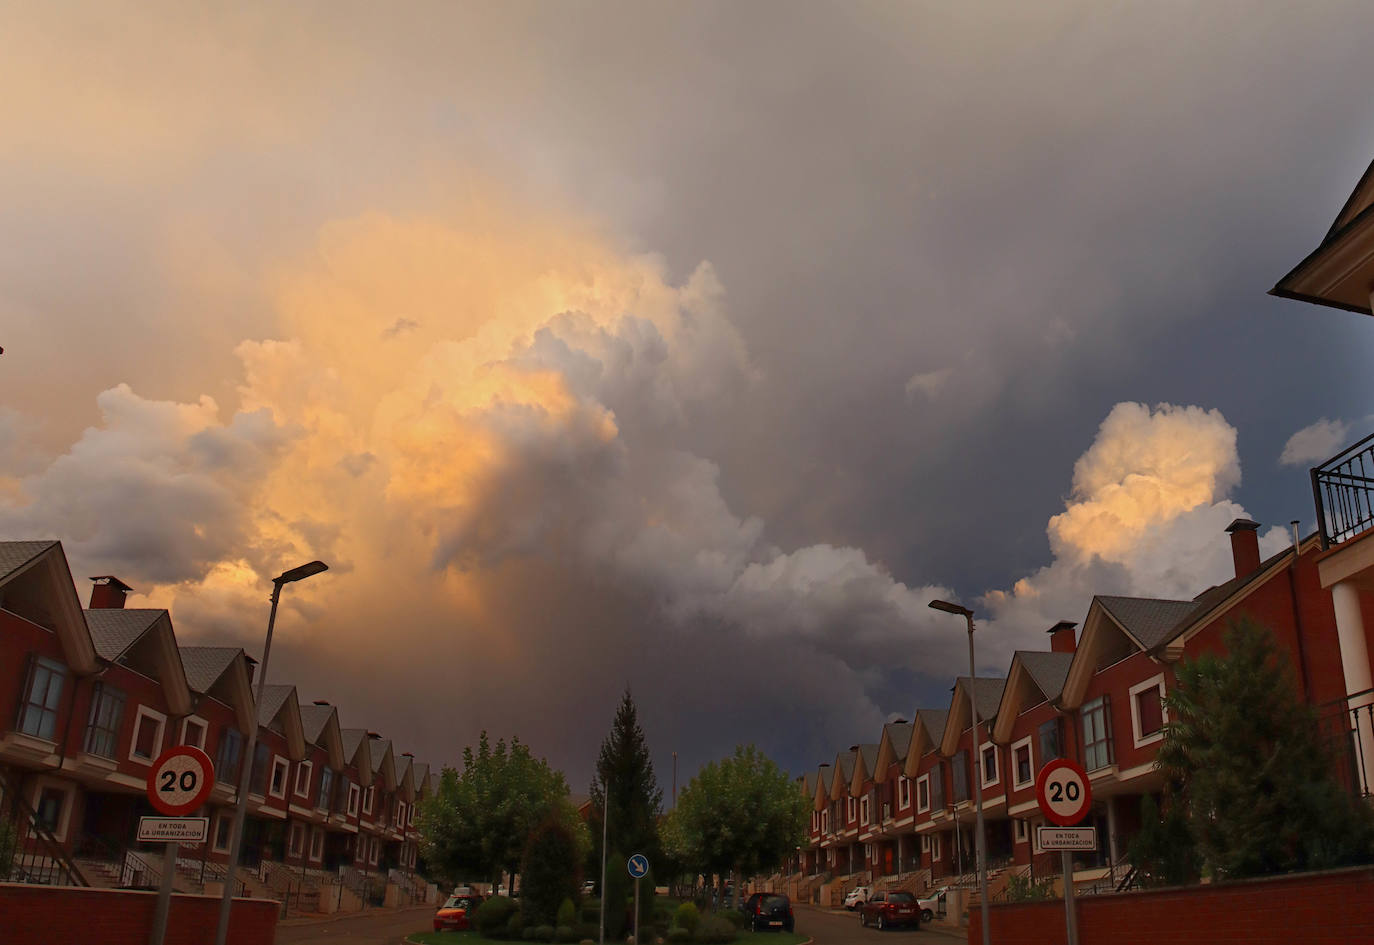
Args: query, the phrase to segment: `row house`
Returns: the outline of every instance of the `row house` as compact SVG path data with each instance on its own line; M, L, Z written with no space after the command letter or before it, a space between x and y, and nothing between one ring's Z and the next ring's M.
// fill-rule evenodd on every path
M1179 661L1222 650L1224 633L1237 618L1249 618L1271 630L1303 700L1317 707L1337 706L1336 724L1325 729L1338 753L1338 772L1354 792L1369 794L1357 726L1343 717L1348 685L1336 610L1322 583L1323 543L1315 534L1261 561L1256 523L1241 519L1228 526L1235 577L1188 600L1095 596L1082 625L1064 620L1049 629L1049 650L1015 652L1004 677L957 678L947 707L917 710L911 722L888 722L877 745L856 745L838 755L830 772L803 779L813 807L807 848L796 860L832 877L845 877L844 887L870 881L899 882L919 888L972 873L976 869L975 796L981 790L989 868L1043 875L1058 871L1058 856L1038 849L1035 828L1042 824L1034 791L1036 776L1047 761L1063 757L1080 763L1092 781L1094 804L1084 823L1098 827L1099 849L1075 855L1080 880L1123 875L1129 841L1139 829L1140 799L1163 788L1154 763L1168 713L1163 700L1174 684L1173 668ZM976 744L970 696L978 714Z
M411 873L419 862L413 815L418 802L437 788L438 775L373 732L342 729L337 708L325 702L303 704L290 684L265 685L257 703L253 692L254 660L239 647L179 646L168 611L123 607L130 588L110 575L94 578L89 609L80 606L60 542L0 542L0 700L14 709L0 725L0 810L19 830L26 879L52 879L65 870L68 880L101 885L144 885L155 879L161 847L135 842L138 819L153 813L144 790L151 765L164 750L180 744L201 747L214 762L216 781L202 814L210 819L207 843L182 846L176 888L194 890L224 879L240 776L250 765L239 882L267 883L274 872L290 873L293 883L351 870L364 874ZM245 756L255 726L257 743L251 759Z

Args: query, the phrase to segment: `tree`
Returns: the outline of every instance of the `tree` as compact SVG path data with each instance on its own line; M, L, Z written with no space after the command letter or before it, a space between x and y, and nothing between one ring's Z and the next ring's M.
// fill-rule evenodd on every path
M528 926L555 925L559 908L565 899L573 899L579 894L581 854L573 833L558 812L554 811L531 833L525 847L521 873L521 909L523 921Z
M1270 631L1247 619L1233 623L1224 636L1225 655L1207 654L1179 664L1176 687L1165 700L1170 715L1156 763L1172 790L1165 798L1165 826L1176 844L1191 836L1204 869L1219 878L1236 878L1367 862L1371 856L1374 828L1369 809L1355 802L1333 778L1334 766L1318 728L1314 711L1297 697L1286 662L1279 657Z
M658 786L643 732L638 723L635 704L627 688L617 710L610 733L602 743L596 769L596 777L590 788L591 802L588 826L592 841L592 858L599 878L604 813L606 800L605 786L609 791L609 843L612 848L645 854L653 864L658 860L659 847L657 826L662 804L662 791ZM608 861L608 869L616 865Z
M707 764L679 794L677 805L665 822L664 839L674 856L701 873L724 877L728 874L751 874L778 864L804 841L808 814L807 799L799 792L790 776L752 745L739 747L731 758Z
M493 750L485 731L481 734L476 752L465 747L463 772L445 768L436 794L420 803L417 816L422 856L444 878L454 881L473 879L499 881L500 870L508 870L513 880L523 855L525 842L537 824L557 809L567 796L567 786L562 774L550 768L545 760L533 758L527 746L514 737L509 746L501 739Z

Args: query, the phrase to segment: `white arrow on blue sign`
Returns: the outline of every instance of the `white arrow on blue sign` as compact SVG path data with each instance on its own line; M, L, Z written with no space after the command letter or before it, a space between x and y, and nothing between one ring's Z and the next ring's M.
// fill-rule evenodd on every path
M627 864L629 875L633 878L637 879L646 875L649 869L649 862L646 856L642 854L634 854L629 859Z

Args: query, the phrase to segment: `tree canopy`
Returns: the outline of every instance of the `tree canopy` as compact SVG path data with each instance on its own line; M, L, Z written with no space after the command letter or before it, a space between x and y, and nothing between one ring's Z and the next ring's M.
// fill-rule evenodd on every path
M644 854L657 863L659 850L658 821L661 812L663 791L658 786L643 731L638 722L636 706L627 688L617 710L610 733L603 741L596 766L596 778L590 786L591 805L588 826L592 842L593 859L599 864L601 854L603 810L607 799L603 785L609 793L609 845L614 849Z
M1177 686L1165 699L1169 717L1156 763L1167 782L1159 823L1146 824L1140 856L1162 860L1162 853L1151 854L1149 839L1153 831L1166 841L1155 846L1170 853L1170 862L1137 862L1138 866L1167 873L1190 872L1190 858L1180 856L1180 845L1191 843L1197 857L1191 859L1217 878L1235 878L1368 862L1374 830L1369 809L1358 803L1334 780L1334 761L1320 732L1314 711L1298 698L1287 664L1281 659L1269 631L1250 620L1233 623L1224 636L1225 655L1205 654L1177 666Z
M467 879L496 880L502 868L514 874L522 857L527 838L538 824L552 814L566 820L567 785L562 774L550 768L546 761L534 758L525 744L513 737L509 746L501 739L493 749L484 730L475 752L470 746L463 751L464 770L444 769L437 793L421 802L417 814L421 851L427 863L446 878L456 881Z
M705 765L679 794L676 808L666 819L662 837L671 854L692 869L707 874L754 873L778 865L804 841L808 814L806 798L798 791L790 776L752 745L738 747L732 757Z

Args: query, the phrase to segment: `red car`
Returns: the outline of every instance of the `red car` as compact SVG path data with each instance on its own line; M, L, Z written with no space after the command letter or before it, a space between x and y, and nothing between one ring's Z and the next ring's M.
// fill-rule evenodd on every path
M861 914L861 922L863 926L875 925L879 930L906 925L913 926L919 929L922 910L912 893L900 891L874 893L867 901L858 907Z
M481 897L473 895L457 895L451 897L439 908L434 917L433 926L435 933L448 930L459 931L469 930L471 916L481 902Z

